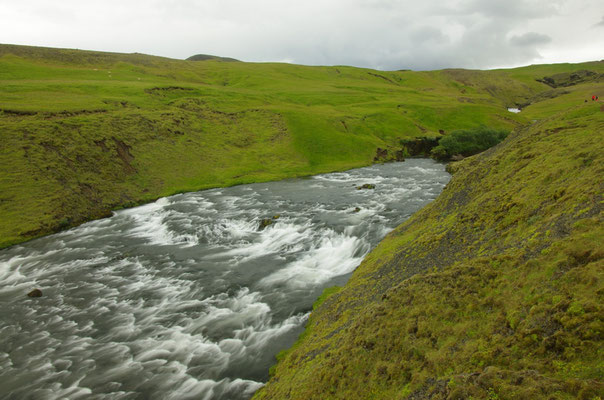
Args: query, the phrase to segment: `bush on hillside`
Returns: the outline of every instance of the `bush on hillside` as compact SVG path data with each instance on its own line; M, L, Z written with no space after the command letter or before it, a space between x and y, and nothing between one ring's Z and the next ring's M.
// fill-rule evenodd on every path
M439 140L439 145L433 148L431 152L432 156L438 159L443 160L449 159L453 156L459 154L465 157L473 155L483 151L497 144L507 137L508 131L490 128L482 126L477 128L465 129L453 131Z

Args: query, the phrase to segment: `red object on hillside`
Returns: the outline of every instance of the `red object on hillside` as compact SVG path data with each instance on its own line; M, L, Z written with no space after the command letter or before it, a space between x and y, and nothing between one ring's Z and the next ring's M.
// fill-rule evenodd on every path
M596 96L594 95L592 95L592 101L595 101Z

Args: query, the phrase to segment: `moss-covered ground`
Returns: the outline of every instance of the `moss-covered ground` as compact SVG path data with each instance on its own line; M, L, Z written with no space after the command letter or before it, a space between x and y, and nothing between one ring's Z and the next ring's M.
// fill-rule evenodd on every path
M439 198L395 230L363 261L344 288L325 295L314 310L305 331L293 348L281 354L268 384L257 393L254 399L601 399L604 394L604 235L603 220L604 158L604 106L584 99L588 95L571 92L528 106L522 113L537 121L513 132L506 140L490 150L449 166L454 176ZM583 92L602 91L601 82L582 87Z
M341 170L372 163L378 147L395 153L402 140L418 137L439 137L442 132L485 125L509 130L550 114L552 106L544 103L561 94L576 103L586 96L578 87L555 89L534 79L577 70L604 71L603 63L539 66L513 70L487 71L450 70L426 72L387 72L347 67L311 67L283 64L175 60L138 54L122 54L0 45L0 248L110 214L110 210L135 205L178 192ZM531 114L510 114L505 107L531 102L532 98L546 104Z

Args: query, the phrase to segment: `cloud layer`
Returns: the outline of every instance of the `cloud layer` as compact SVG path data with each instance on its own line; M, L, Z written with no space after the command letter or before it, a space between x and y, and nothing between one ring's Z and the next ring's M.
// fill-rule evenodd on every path
M384 69L434 69L447 67L488 68L546 62L570 62L604 58L604 45L599 27L603 26L601 0L449 0L420 2L405 0L309 0L303 1L251 0L65 0L51 4L40 0L0 0L0 12L3 22L0 26L0 42L9 43L128 52L141 52L183 59L198 52L233 57L247 61L282 61L313 65L351 65Z

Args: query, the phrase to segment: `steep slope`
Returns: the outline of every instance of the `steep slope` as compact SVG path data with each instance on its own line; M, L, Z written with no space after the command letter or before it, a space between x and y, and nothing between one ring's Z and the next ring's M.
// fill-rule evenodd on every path
M506 112L506 108L548 94L553 88L535 79L575 70L604 71L604 63L537 67L519 70L477 71L387 72L348 67L309 67L285 64L259 64L211 61L197 62L176 60L139 54L123 54L5 45L0 45L0 190L0 248L109 214L112 209L134 205L179 192L346 169L374 163L378 148L388 150L384 159L393 158L405 140L424 137L437 138L450 130L481 125L510 129L531 121L524 113L517 115ZM550 114L546 107L531 118L541 118ZM575 88L564 88L565 93L572 93Z
M440 197L390 234L363 262L343 289L329 291L317 303L303 335L293 348L280 356L269 383L256 394L255 399L573 399L596 399L604 393L604 328L603 193L604 159L601 150L604 137L604 106L582 102L510 135L504 142L488 151L452 165L453 178Z

